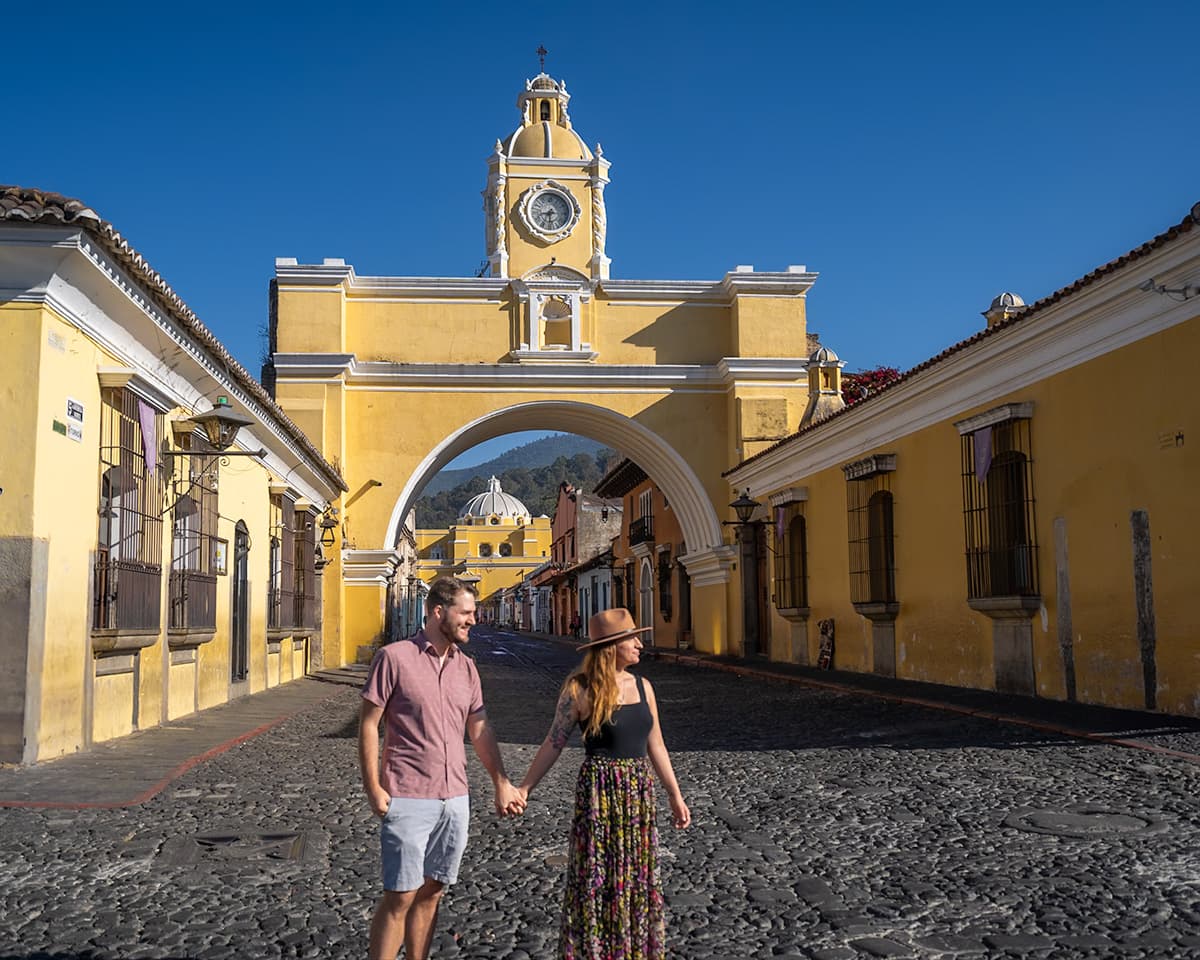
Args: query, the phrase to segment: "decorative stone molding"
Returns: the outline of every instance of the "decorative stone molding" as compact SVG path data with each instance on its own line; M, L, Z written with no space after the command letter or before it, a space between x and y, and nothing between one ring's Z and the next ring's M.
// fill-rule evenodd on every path
M900 602L893 601L891 602L861 602L852 604L856 612L875 623L894 622L900 610Z
M876 454L844 465L842 469L847 480L855 480L864 479L880 473L895 472L896 468L896 454Z
M968 599L968 605L974 610L984 614L994 620L1028 620L1041 609L1042 599L1040 595L1016 595L1010 596Z
M343 577L345 585L365 585L376 586L386 583L394 574L402 559L395 550L380 550L348 549L342 551Z
M134 632L110 630L111 631L93 631L91 637L93 655L98 656L125 653L132 653L153 645L158 642L161 632Z
M723 545L706 550L691 552L678 558L687 571L693 587L700 587L728 584L731 578L731 569L737 558L737 551L733 546Z
M965 435L986 427L1017 419L1030 419L1033 414L1034 405L1032 401L1019 403L1007 403L971 417L953 422L960 435Z
M185 650L193 650L213 640L216 635L214 630L205 628L200 630L168 630L168 646L172 651Z
M777 612L785 619L794 624L806 623L810 615L810 607L776 607Z
M806 502L809 497L808 487L791 487L787 489L768 496L769 505L773 508L785 506L792 503L801 502Z
M115 653L106 655L95 655L94 673L95 677L131 674L135 671L137 653Z
M522 361L553 362L567 360L594 360L597 356L588 343L582 342L582 305L591 299L591 287L586 277L569 268L546 264L521 280L512 282L512 287L518 298L522 315L522 339L518 348L510 352L511 359ZM569 323L567 342L548 343L547 338L548 323Z
M121 367L103 367L96 371L101 388L127 389L161 413L168 413L176 404L134 369Z

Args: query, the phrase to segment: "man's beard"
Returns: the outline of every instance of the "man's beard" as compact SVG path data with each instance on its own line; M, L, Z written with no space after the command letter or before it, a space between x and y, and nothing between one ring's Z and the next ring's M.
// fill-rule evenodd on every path
M448 621L443 620L439 625L440 632L443 638L452 646L460 642L455 635L455 630L449 625ZM463 643L468 642L464 639ZM467 639L469 641L469 632Z

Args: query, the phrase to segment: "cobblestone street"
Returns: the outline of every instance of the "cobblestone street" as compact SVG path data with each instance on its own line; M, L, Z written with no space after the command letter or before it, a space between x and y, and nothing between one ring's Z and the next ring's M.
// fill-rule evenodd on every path
M655 684L668 746L695 822L689 831L673 831L661 796L660 833L672 955L680 958L1061 957L1200 957L1200 766L1185 759L863 696L654 661L639 668ZM365 957L367 923L379 887L377 825L361 797L356 757L357 689L347 682L334 696L189 771L144 804L117 809L0 809L0 956L43 960L171 958ZM444 901L434 958L552 958L573 783L582 753L576 743L563 754L519 820L498 820L491 812L490 783L472 754L473 823L463 876ZM510 774L518 781L545 732L559 685L576 654L562 646L478 627L472 647ZM1200 754L1200 733L1164 718L1162 728L1138 736L1174 750Z

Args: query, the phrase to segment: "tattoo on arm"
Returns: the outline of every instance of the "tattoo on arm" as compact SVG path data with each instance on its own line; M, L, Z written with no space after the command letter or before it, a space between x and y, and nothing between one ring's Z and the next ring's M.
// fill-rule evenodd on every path
M568 742L571 733L574 698L569 692L564 691L559 699L554 720L549 735L549 740L554 747L560 750L564 748Z

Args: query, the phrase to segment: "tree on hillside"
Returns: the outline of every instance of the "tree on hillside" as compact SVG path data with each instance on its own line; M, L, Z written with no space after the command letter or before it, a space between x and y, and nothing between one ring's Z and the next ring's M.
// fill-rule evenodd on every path
M875 368L843 374L841 379L842 397L848 406L856 403L900 378L901 374L897 367L881 366Z

